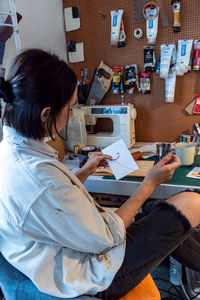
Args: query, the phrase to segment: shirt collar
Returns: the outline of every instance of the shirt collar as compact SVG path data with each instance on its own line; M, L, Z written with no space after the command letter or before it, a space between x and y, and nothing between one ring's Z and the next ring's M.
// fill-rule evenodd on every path
M31 148L48 155L53 157L58 158L58 151L57 151L47 144L47 143L45 142L50 140L48 136L48 138L44 138L42 141L33 139L32 138L28 138L24 136L15 129L9 126L4 125L3 128L3 141L7 141L14 144L23 146L27 148Z

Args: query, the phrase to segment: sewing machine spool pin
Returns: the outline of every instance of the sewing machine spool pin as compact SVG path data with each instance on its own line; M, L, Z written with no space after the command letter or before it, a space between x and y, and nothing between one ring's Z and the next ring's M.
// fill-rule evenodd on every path
M121 98L121 105L125 105L124 95L122 93Z

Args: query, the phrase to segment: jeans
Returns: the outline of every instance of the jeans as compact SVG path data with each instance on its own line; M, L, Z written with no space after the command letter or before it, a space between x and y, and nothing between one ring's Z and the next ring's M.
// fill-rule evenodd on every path
M192 231L189 221L173 206L168 204L169 203L159 201L159 203L152 203L145 208L144 213L136 215L136 221L129 226L127 230L127 243L125 257L122 265L109 288L103 292L97 294L96 296L105 300L116 300L125 295L136 286L158 265L169 255L173 255L174 252L179 257L177 254L176 249L182 246L184 241L188 239ZM193 255L193 249L191 248L189 253L186 254L189 259L192 251ZM200 254L200 246L198 243L198 253ZM180 258L181 263L185 263L184 259ZM200 261L200 255L197 259ZM182 252L180 251L180 257ZM200 265L198 270L200 271Z

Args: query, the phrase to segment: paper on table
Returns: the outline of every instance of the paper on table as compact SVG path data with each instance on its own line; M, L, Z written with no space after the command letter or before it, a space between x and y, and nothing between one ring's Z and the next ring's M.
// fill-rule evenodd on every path
M196 167L194 168L188 173L186 177L195 178L196 179L200 179L200 167Z
M102 153L105 154L109 155L113 157L113 161L108 160L108 163L114 175L117 180L125 176L138 169L138 167L135 161L131 155L126 145L122 139L120 139L120 140L102 150Z

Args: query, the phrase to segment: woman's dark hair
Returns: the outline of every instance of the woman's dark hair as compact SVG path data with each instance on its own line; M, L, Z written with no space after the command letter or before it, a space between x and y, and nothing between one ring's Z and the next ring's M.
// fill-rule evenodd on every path
M53 137L52 131L53 125L56 130L56 119L62 109L70 100L74 93L77 83L77 77L70 67L62 60L61 60L55 55L39 49L30 49L21 53L15 58L8 75L7 82L1 77L0 84L0 97L2 97L6 103L6 105L3 117L3 123L14 128L24 136L36 139L41 139L44 137L47 129L50 136ZM41 112L46 107L51 107L46 124L43 124L41 120Z

